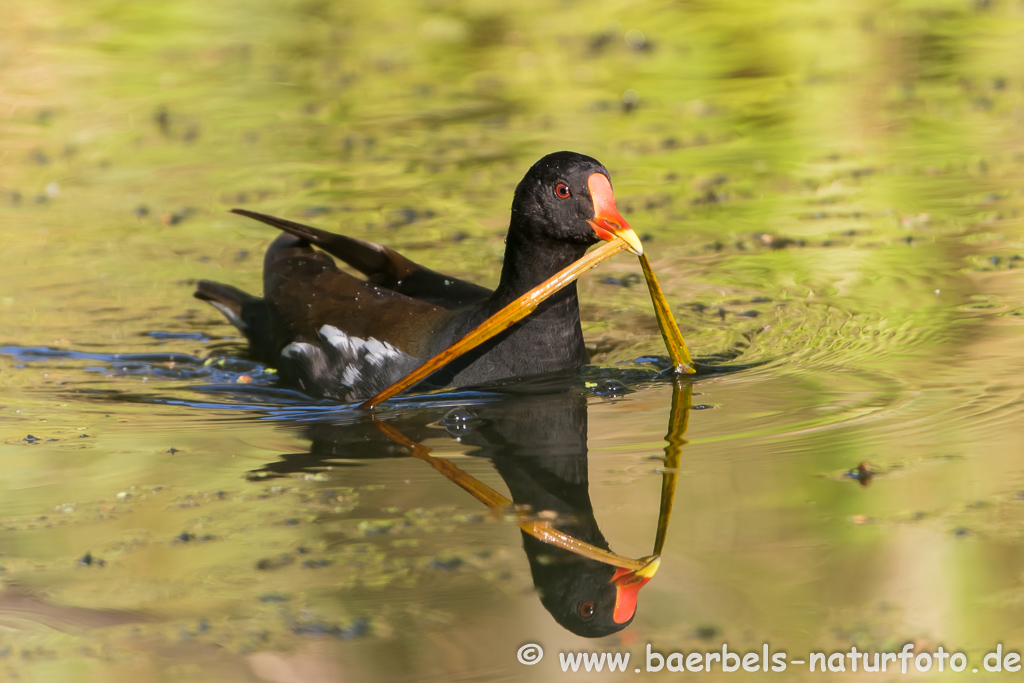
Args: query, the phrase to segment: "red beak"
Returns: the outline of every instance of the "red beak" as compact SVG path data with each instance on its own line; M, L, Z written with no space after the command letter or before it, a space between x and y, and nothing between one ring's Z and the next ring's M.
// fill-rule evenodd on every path
M620 624L626 623L634 617L639 590L651 580L660 565L660 557L654 555L644 567L631 571L625 568L618 568L609 581L616 585L616 599L613 612L613 622Z
M616 209L615 200L609 179L603 173L594 173L588 177L588 187L593 201L595 217L589 223L600 239L610 241L620 237L627 244L629 251L637 255L642 255L643 251L641 242L629 225Z

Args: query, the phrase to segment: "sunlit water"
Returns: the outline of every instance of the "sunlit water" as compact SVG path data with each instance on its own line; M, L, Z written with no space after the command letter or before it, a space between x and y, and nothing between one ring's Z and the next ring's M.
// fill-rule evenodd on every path
M687 4L624 9L607 3L524 5L296 2L77 4L15 0L6 4L0 47L0 481L0 678L48 681L137 680L225 681L547 680L559 675L558 651L626 651L761 650L897 650L907 643L965 651L976 665L993 646L1024 648L1024 241L1019 214L1024 187L1020 6L1008 2ZM195 279L208 278L259 291L261 256L274 231L225 212L240 205L385 243L434 268L493 285L513 187L535 158L559 148L592 154L610 168L620 208L641 236L703 372L696 377L663 561L628 627L594 642L572 634L542 603L514 515L491 511L347 406L317 401L276 385L273 371L245 359L244 341L213 310L190 298ZM594 366L558 386L545 382L404 398L379 410L378 417L516 503L538 492L526 480L552 481L593 512L559 513L631 559L650 554L656 532L673 386L654 357L663 350L638 264L622 254L581 279L579 297ZM541 643L547 657L530 668L515 659L522 644ZM850 474L864 461L874 474L866 487Z

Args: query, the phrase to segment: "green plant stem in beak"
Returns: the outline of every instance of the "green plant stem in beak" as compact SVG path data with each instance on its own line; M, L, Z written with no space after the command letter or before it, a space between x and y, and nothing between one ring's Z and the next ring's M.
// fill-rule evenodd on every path
M529 314L542 302L553 294L577 279L586 272L626 248L627 244L622 239L615 239L601 245L548 280L534 288L503 308L456 342L418 367L403 378L358 406L364 409L374 407L421 381L456 358L508 328Z
M654 307L658 324L674 367L677 373L694 374L696 371L684 339L680 331L665 297L651 267L646 254L641 254L639 257Z

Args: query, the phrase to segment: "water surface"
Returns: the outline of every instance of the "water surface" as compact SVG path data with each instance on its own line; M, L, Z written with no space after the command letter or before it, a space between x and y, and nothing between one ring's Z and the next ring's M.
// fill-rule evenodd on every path
M530 3L500 8L488 3L176 2L157 4L8 0L0 46L0 417L0 671L13 681L550 680L560 651L736 649L895 650L907 641L965 651L976 661L996 645L1024 647L1024 460L1024 236L1019 215L1024 188L1020 6L1012 2L846 3ZM226 212L238 205L389 244L426 265L493 286L514 185L534 160L560 148L591 154L610 168L620 208L641 236L694 353L706 363L735 369L696 378L663 560L628 627L593 642L564 629L541 600L515 515L494 513L348 408L276 388L274 373L245 359L244 340L213 311L190 297L195 279L208 278L259 291L261 256L274 231ZM526 479L552 477L585 509L573 519L628 558L652 552L673 388L646 359L662 345L637 262L622 254L580 280L584 328L595 364L564 387L529 384L500 392L458 392L395 402L381 418L503 496L527 495ZM542 643L548 657L529 668L514 659L523 643ZM875 474L867 487L848 474L864 461Z

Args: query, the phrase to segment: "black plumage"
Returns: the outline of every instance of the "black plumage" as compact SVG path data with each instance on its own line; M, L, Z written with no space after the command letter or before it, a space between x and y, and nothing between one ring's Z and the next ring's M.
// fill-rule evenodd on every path
M424 268L387 247L238 208L234 211L285 231L270 245L264 261L264 296L256 298L228 285L201 280L195 296L211 303L247 336L254 357L279 369L282 380L312 394L353 402L376 394L458 339L505 306L583 256L588 247L601 240L621 236L639 249L639 243L615 208L607 169L594 159L571 151L547 155L532 166L515 190L500 282L494 291ZM571 370L589 362L581 329L576 286L574 282L544 301L531 315L430 376L420 388L479 385L502 379ZM365 274L364 281L339 269L332 256Z

